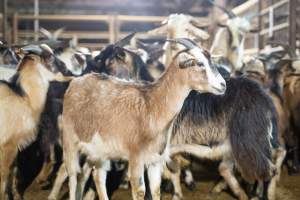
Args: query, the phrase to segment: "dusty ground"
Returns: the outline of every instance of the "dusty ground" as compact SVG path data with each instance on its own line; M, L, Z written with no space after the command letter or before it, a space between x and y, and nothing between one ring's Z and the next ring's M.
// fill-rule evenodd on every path
M214 186L215 182L218 178L218 174L216 172L214 167L212 167L193 172L197 180L197 184L196 191L192 192L186 189L186 187L182 184L184 195L186 200L194 200L198 199L205 200L231 200L235 199L227 190L218 195L214 195L209 192ZM284 169L283 172L280 184L279 184L277 192L277 200L300 200L300 175L293 176L289 176L286 169ZM43 200L47 199L47 195L49 194L49 190L41 190L34 182L27 190L25 194L25 200ZM119 189L113 196L112 200L130 200L130 192L127 190ZM67 199L67 187L65 186L63 191L61 195L61 199ZM171 200L171 195L164 192L162 196L162 200Z

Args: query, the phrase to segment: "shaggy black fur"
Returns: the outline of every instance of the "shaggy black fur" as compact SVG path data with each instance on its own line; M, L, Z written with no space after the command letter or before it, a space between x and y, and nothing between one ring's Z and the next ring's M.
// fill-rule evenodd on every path
M190 123L198 127L205 123L213 121L217 118L224 116L223 120L226 122L226 133L229 138L231 144L234 161L245 179L249 181L264 179L266 180L270 178L270 167L269 162L271 159L271 152L269 130L271 124L273 111L273 103L260 86L255 82L243 77L227 79L227 88L226 93L222 96L218 96L210 94L200 94L194 91L192 91L186 100L175 124L174 135L181 125L186 117Z

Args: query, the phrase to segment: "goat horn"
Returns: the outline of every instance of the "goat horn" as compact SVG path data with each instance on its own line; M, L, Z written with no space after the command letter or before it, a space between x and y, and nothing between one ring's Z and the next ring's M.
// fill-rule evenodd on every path
M184 46L189 49L192 49L198 46L191 40L186 38L178 38L176 39L167 39L166 41L177 43L178 43Z
M285 44L281 42L273 41L268 41L268 44L270 44L282 46L292 59L297 57L296 53L290 48L288 44Z
M229 10L224 7L217 4L213 1L211 0L206 0L209 2L213 5L217 7L227 14L230 19L236 18L237 17L236 14L235 14L230 10Z
M52 39L52 33L46 29L44 28L40 28L39 32L40 30L40 34L41 32L45 37L46 35L47 39Z
M52 49L46 44L41 44L40 47L43 51L45 51L50 54L54 54Z
M26 54L31 53L38 55L41 55L43 51L43 50L40 46L36 45L29 45L24 47L23 48L22 46L21 51Z
M135 36L136 32L134 32L128 35L122 39L116 42L115 45L122 47L123 47L128 44L130 43L131 39Z

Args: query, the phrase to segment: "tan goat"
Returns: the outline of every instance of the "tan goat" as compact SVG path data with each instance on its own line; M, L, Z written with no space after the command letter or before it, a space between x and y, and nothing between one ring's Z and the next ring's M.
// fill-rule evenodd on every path
M176 55L172 63L160 79L153 83L146 85L141 85L121 82L109 76L92 74L78 78L71 82L65 96L62 120L63 130L63 143L65 164L69 175L70 199L74 200L80 198L81 194L76 193L79 155L84 153L95 168L95 173L99 178L95 180L98 194L100 199L108 199L106 194L105 181L108 161L114 159L123 159L129 161L129 175L132 188L133 200L144 200L145 188L143 176L145 167L147 167L150 179L155 179L150 186L153 199L160 199L161 164L168 158L168 149L173 120L179 112L185 99L191 90L202 92L210 92L216 94L224 94L226 86L225 82L217 70L212 67L206 53L188 39L175 40L187 48Z
M8 187L11 186L11 178L12 168L18 151L24 148L34 140L35 140L37 133L37 126L42 112L45 104L49 81L54 80L65 80L56 65L53 65L54 58L52 50L46 45L42 45L38 46L29 46L22 49L25 55L19 64L17 69L17 73L13 76L11 82L1 81L0 84L0 124L1 128L0 133L0 144L1 188L1 200L6 199Z

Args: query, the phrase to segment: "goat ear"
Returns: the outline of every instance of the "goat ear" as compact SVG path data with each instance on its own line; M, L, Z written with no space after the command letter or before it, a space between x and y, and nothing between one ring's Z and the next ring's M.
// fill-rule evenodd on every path
M116 46L124 47L125 46L129 44L130 44L131 40L133 39L136 34L136 32L134 32L126 36L120 40L115 43Z
M86 60L85 56L81 53L78 52L77 51L74 55L75 58L80 65L84 65L84 64Z
M57 29L53 34L53 39L56 40L57 40L60 35L65 31L65 27L64 27Z
M182 69L183 69L197 65L196 64L196 60L189 59L187 60L179 61L179 68Z

